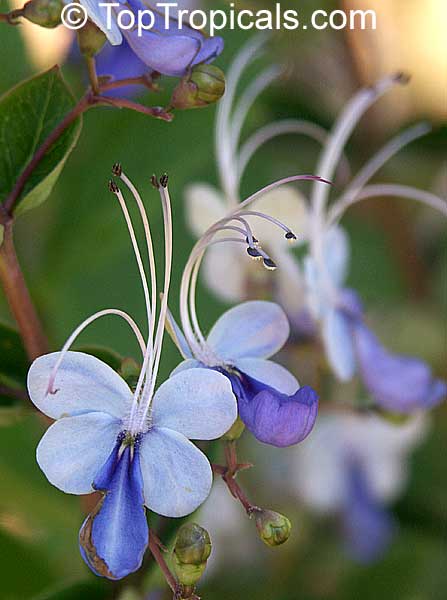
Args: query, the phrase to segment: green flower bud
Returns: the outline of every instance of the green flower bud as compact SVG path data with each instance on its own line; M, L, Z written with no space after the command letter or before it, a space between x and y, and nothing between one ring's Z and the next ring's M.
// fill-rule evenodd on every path
M213 65L202 64L197 66L192 69L191 73L183 78L174 90L171 99L171 106L178 109L187 109L203 107L218 101L223 95L225 91L225 75L219 68Z
M211 552L211 541L207 531L195 523L185 523L178 531L173 553L173 563L175 572L180 583L185 586L194 586L202 575L206 567L206 564Z
M241 436L245 429L245 426L239 416L238 417L231 427L224 435L222 439L229 441L234 441L238 440Z
M46 28L53 28L57 26L61 23L61 14L64 4L62 0L31 0L26 3L20 11L22 16L33 23Z
M106 40L106 36L92 21L88 20L84 26L77 31L79 49L84 56L91 57L95 56L102 48Z
M261 538L267 546L274 547L283 544L288 540L291 530L291 523L288 518L276 512L269 510L260 510L255 517L257 529Z

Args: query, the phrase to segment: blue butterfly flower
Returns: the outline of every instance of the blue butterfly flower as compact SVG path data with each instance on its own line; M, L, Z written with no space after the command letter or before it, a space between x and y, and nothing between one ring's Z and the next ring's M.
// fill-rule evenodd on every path
M50 482L66 493L87 494L97 490L102 493L102 498L95 510L85 520L79 535L82 556L91 569L99 575L112 579L119 579L140 568L150 535L145 514L145 507L166 517L179 517L192 513L206 498L212 485L212 471L207 458L189 439L208 440L220 437L230 428L237 416L237 407L229 380L218 372L206 368L180 373L156 388L166 316L172 252L172 227L170 201L165 177L159 187L165 224L165 282L158 323L155 319L157 293L155 265L148 219L140 197L124 173L120 173L136 200L144 224L151 272L152 296L150 296L144 267L129 213L121 191L112 183L111 188L121 204L131 237L140 271L146 302L148 325L147 343L130 315L118 309L106 309L89 317L74 331L61 351L40 357L31 366L28 377L28 389L32 401L43 413L56 420L48 429L37 447L37 461ZM124 318L135 333L143 355L141 371L135 389L131 389L124 379L103 362L87 354L69 351L70 346L85 327L98 318L110 314Z

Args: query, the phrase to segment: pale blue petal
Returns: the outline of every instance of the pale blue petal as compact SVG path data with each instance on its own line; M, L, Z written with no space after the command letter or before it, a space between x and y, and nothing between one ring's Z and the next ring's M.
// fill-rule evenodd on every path
M121 422L101 412L92 413L63 418L51 425L42 438L37 448L37 462L48 479L52 484L66 493L77 494L86 494L94 491L92 485L94 478L111 453L121 428Z
M259 358L267 358L278 352L288 339L290 330L287 318L281 307L275 303L263 301L250 301L238 305L223 314L214 325L208 337L208 344L219 357L230 363L240 358L250 357Z
M181 329L177 323L170 310L168 308L167 317L167 328L168 332L182 355L184 359L192 358L192 353L188 343Z
M170 377L174 377L173 376L186 370L198 368L203 368L204 364L199 361L194 359L188 359L183 361L171 372Z
M346 233L341 227L337 226L332 228L326 233L325 238L324 246L326 267L329 275L333 283L336 287L342 286L345 281L349 265L350 251L348 238Z
M343 381L348 381L354 376L356 369L356 362L352 334L352 329L348 319L341 312L334 309L330 309L323 320L322 327L322 335L328 361L336 376Z
M109 366L93 356L79 352L68 352L64 357L56 376L54 386L57 392L53 394L46 394L51 373L61 353L57 352L40 357L33 362L28 374L28 389L31 400L40 410L52 418L57 419L64 415L71 416L88 412L102 412L107 413L117 418L122 418L128 411L132 397L130 389L124 380Z
M284 367L272 361L261 359L244 358L237 361L235 365L237 369L260 382L273 388L284 394L293 395L300 387L298 382L294 376Z
M148 508L161 515L168 517L180 517L190 514L202 504L209 494L212 483L212 471L207 457L191 442L181 434L169 429L159 428L152 428L144 437L141 443L140 454L141 469L144 485L144 491L145 503Z
M99 7L99 0L79 0L79 2L86 10L88 16L106 36L109 42L113 45L119 45L122 41L122 35L113 13L111 17L110 27L107 27L108 23L107 18L107 7Z
M164 382L157 391L154 397L152 407L152 423L156 428L161 427L175 430L190 439L209 440L221 437L232 425L237 417L237 404L228 378L218 372L204 368L197 368L183 371Z

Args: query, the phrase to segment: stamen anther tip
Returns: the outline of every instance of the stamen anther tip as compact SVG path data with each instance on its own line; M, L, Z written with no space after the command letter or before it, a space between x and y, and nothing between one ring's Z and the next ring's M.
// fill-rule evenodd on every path
M122 165L118 162L116 162L112 167L112 174L118 177L120 177L122 174Z
M119 189L117 185L113 180L109 180L108 184L108 188L112 193L117 194L119 191Z
M152 185L155 189L159 189L160 185L157 178L155 174L153 175L152 175L150 180Z
M297 240L297 236L291 231L290 231L285 234L285 238L289 241L292 242Z
M160 185L164 188L166 188L168 184L168 180L169 180L168 176L165 172L160 178Z
M271 270L273 271L277 269L277 265L276 264L272 259L268 258L264 258L263 261L264 266L267 270Z
M412 78L411 74L408 73L404 71L398 71L394 76L394 80L398 83L404 85L408 84L411 80Z

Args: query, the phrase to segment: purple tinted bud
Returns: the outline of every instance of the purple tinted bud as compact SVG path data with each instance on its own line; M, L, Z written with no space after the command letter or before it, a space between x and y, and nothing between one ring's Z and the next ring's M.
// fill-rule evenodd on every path
M240 417L246 426L259 441L278 447L284 447L296 444L304 440L313 428L318 412L318 397L315 391L307 386L298 389L295 394L289 396L243 373L238 375L225 373L230 379L238 404Z
M395 354L388 351L382 346L377 338L362 321L353 321L353 333L357 357L364 384L379 406L392 412L409 413L421 409L428 409L439 404L447 396L447 386L445 382L434 378L428 365L419 359Z

